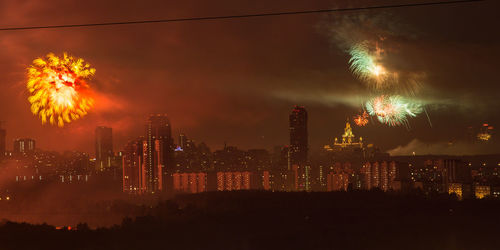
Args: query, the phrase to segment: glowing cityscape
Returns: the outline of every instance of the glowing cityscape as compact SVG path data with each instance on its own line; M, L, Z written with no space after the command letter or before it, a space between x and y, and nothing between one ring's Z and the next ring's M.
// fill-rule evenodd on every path
M198 1L61 1L0 1L2 82L0 89L0 249L390 249L499 249L500 171L500 140L495 130L499 123L498 55L500 51L500 33L496 31L499 2L490 0L426 1L329 1Z

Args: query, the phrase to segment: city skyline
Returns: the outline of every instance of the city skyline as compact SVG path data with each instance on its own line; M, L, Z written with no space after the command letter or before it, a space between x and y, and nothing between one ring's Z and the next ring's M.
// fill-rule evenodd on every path
M381 150L395 156L400 155L455 155L459 156L461 155L494 154L498 152L486 150L493 148L495 144L493 144L489 141L486 142L480 139L481 133L487 133L490 138L492 135L486 127L492 128L491 124L482 124L471 134L471 127L469 127L466 134L464 134L464 140L458 143L463 143L456 146L454 141L450 141L439 145L432 145L426 144L413 140L409 144L390 149ZM341 130L328 133L332 135L321 140L326 142L324 145L320 145L311 148L308 142L309 138L306 124L305 131L305 137L301 135L301 138L305 138L306 147L299 150L302 151L306 150L305 154L307 160L307 151L317 154L323 149L325 145L335 144ZM98 158L98 131L104 129L114 129L106 126L96 126L93 132L96 139L92 141L92 149L88 151L76 149L64 148L57 150L53 150L41 147L37 143L37 148L48 151L66 152L67 151L76 151L85 152ZM115 139L111 136L112 132L107 132L111 138L104 147L112 149L111 155L115 155L126 148L128 144L136 138L146 136L140 133L135 136L126 137L123 145L115 145ZM12 143L8 142L6 134L9 134L6 129L1 129L1 134L2 143L5 142L5 152L15 152L16 141L21 140L33 140L39 143L37 139L24 136L13 136ZM236 143L228 144L245 150L252 149L265 149L271 151L278 146L291 146L293 143L290 137L284 142L272 144L255 145L255 147L246 148ZM174 140L176 133L169 132L170 147L177 146L181 147L183 140L185 144L187 134L180 132L177 135L177 140ZM292 115L298 107L306 112L305 120L307 124L307 112L303 106L293 105L292 111L287 120L289 122L287 132L288 136L291 136L292 131ZM142 123L142 127L152 116L167 115L165 114L151 114ZM461 151L468 146L475 146L475 150L468 152ZM221 144L215 144L220 147L215 147L208 145L214 148L223 148L229 143L225 141ZM355 130L357 135L362 128L353 126L353 130ZM204 143L206 142L192 137L196 143ZM368 137L368 143L374 143L373 139ZM354 122L352 118L348 117L345 120ZM338 125L342 125L345 121L338 121ZM460 148L457 154L454 148ZM8 145L14 145L11 149ZM404 151L400 149L407 147ZM171 148L172 152L176 148ZM169 128L171 126L168 120ZM297 144L297 139L294 139Z

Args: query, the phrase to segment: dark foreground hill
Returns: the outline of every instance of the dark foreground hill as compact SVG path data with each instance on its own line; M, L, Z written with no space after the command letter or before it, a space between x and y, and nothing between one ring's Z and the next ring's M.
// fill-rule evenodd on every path
M418 195L404 195L388 194L374 191L370 192L314 193L229 192L209 193L178 196L174 199L160 203L155 207L149 209L148 215L135 218L125 218L121 224L110 228L89 229L85 224L80 224L76 230L57 229L47 225L34 225L5 222L0 227L0 249L218 249L366 249L500 249L500 200L479 200L459 201L449 196L422 197Z

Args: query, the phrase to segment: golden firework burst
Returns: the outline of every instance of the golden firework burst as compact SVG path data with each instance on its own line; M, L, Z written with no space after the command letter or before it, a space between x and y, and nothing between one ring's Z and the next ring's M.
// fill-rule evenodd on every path
M64 53L61 58L50 52L45 59L39 58L35 59L30 67L28 67L27 79L27 88L30 94L28 100L31 104L31 112L35 115L39 116L43 124L47 122L51 124L63 127L65 123L69 123L86 115L88 111L92 108L94 101L91 95L89 85L85 82L94 75L96 70L93 68L81 58L75 58Z

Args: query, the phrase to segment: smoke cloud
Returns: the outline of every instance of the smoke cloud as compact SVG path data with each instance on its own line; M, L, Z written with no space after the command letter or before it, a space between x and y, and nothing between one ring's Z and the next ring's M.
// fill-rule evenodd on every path
M494 145L486 143L477 143L455 142L425 143L417 139L414 139L406 145L397 147L387 151L391 156L412 155L412 154L419 155L466 155L491 154L498 153L497 149Z

